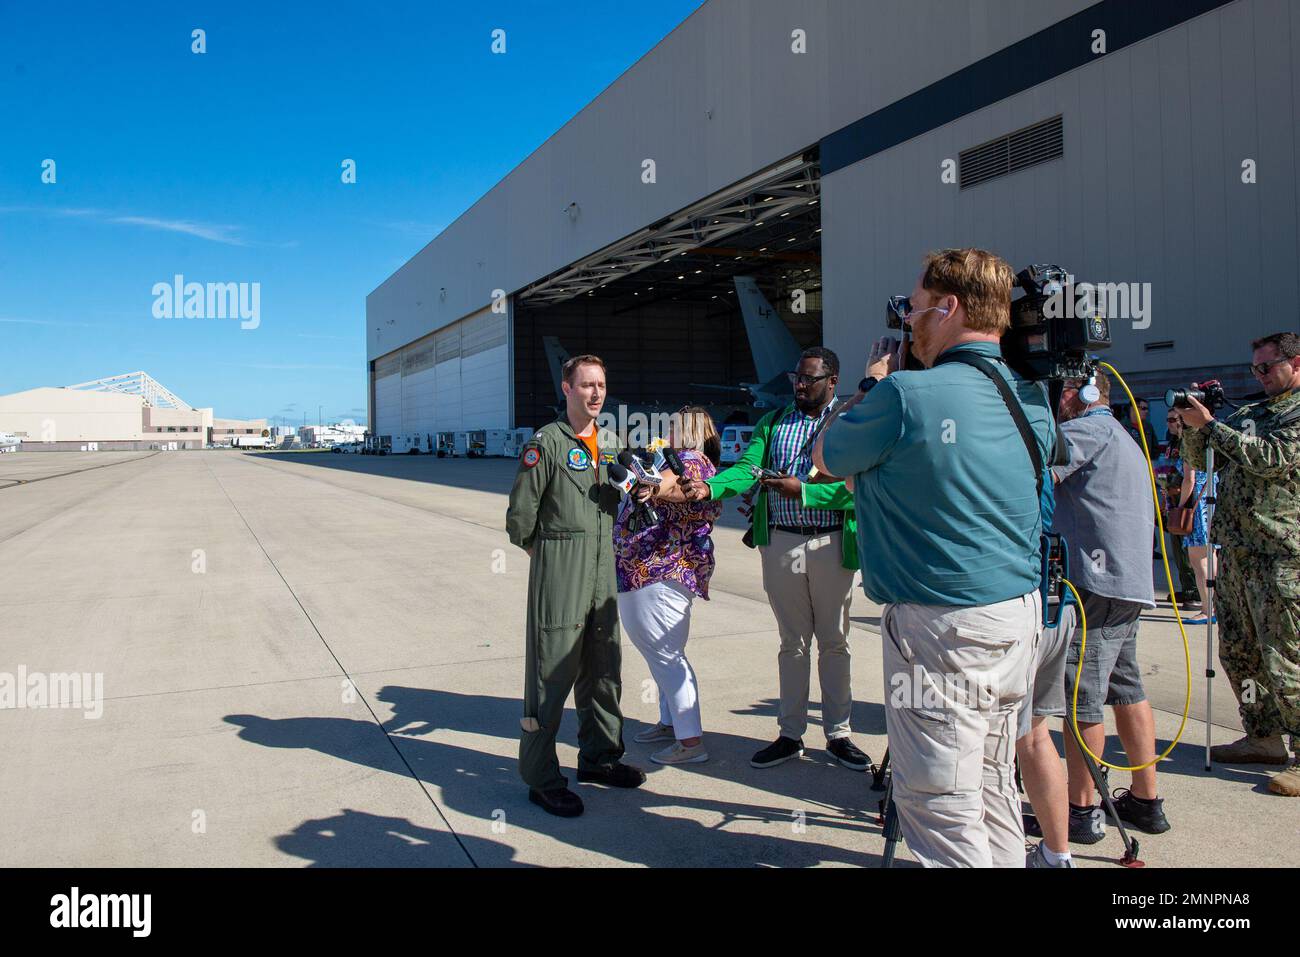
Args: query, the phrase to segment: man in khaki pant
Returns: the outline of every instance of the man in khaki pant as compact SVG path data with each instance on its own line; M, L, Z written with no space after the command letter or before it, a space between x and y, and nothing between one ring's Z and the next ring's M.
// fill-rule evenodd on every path
M764 468L778 477L764 478L754 505L752 540L760 552L764 587L777 622L781 641L778 662L780 692L779 737L751 758L753 767L769 768L801 756L808 717L812 640L816 637L822 702L822 724L829 754L843 767L865 772L871 759L850 741L851 682L847 639L852 585L858 563L852 495L841 482L810 483L812 440L831 415L840 361L830 349L812 347L803 353L798 368L789 374L795 392L794 403L761 419L740 461L707 481L682 485L684 493L692 500L722 499L745 493L759 483L753 470Z
M1039 484L1054 448L1055 429L1045 390L1014 375L1002 361L999 342L1009 325L1013 272L1005 260L978 249L952 249L929 255L906 308L915 354L927 369L899 372L891 339L876 343L857 396L827 429L812 455L818 470L850 478L855 497L864 589L870 598L885 605L881 629L894 795L904 839L925 866L1025 866L1024 835L1012 773L1017 720L1027 695L1033 651L1041 633Z

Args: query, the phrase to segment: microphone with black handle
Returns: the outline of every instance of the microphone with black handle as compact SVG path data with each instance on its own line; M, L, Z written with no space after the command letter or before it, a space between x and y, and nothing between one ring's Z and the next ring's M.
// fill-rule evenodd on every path
M637 486L654 488L663 482L660 477L647 471L644 465L632 452L625 450L618 455L618 462L609 466L607 472L610 482L627 494L632 494ZM636 501L629 522L629 527L634 533L646 527L659 524L663 517L648 502Z

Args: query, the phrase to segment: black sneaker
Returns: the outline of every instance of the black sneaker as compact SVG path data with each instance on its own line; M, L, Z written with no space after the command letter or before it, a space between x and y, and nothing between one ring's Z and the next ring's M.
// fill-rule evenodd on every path
M577 780L582 783L595 783L622 788L637 788L646 781L646 774L639 769L622 763L618 763L611 767L594 770L586 770L578 769L577 774Z
M847 736L827 741L827 752L842 766L853 771L864 772L871 766L871 758L852 743Z
M1069 842L1090 845L1103 840L1106 832L1105 816L1100 805L1096 805L1085 808L1078 808L1071 804L1069 812Z
M751 766L758 768L768 768L776 766L804 754L803 744L801 739L796 740L781 736L772 744L755 754L751 760Z
M1025 813L1022 816L1022 825L1026 836L1042 838L1044 836L1038 819L1035 814Z
M1120 788L1113 791L1113 803L1116 815L1124 824L1148 834L1160 834L1168 831L1172 828L1163 811L1163 799L1140 799L1133 795L1129 789ZM1107 819L1112 825L1117 823L1107 811Z
M551 814L562 817L578 817L584 812L584 805L578 795L566 788L562 787L543 791L535 789L529 789L529 800L538 805Z

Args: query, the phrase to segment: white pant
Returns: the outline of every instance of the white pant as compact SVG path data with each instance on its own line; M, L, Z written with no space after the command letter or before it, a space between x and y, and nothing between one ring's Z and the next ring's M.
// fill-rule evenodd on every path
M1014 785L1013 766L1018 714L1026 706L1035 649L1041 630L1041 603L1038 591L1000 603L970 607L899 604L886 605L882 617L883 661L887 700L886 716L893 777L893 795L905 841L923 866L1024 867L1025 854L1020 801Z
M659 722L672 727L677 741L700 737L702 732L697 680L692 668L684 653L689 634L690 616L694 595L689 589L675 581L665 581L616 595L623 632L646 660L658 689Z

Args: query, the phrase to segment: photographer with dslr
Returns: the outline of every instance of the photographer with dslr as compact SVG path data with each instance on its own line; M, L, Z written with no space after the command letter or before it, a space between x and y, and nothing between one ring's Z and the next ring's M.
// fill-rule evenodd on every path
M1240 407L1222 422L1214 417L1224 398L1218 382L1192 386L1202 394L1172 390L1166 400L1184 419L1182 457L1190 468L1206 469L1206 449L1213 449L1220 483L1210 534L1211 544L1220 546L1215 609L1221 627L1219 656L1237 699L1246 736L1233 743L1212 748L1210 757L1218 762L1290 765L1269 782L1270 792L1300 797L1300 335L1278 332L1254 341L1251 369L1268 399ZM1289 758L1283 737L1290 733L1293 757Z
M1046 390L1012 372L1003 359L1000 341L1011 326L1012 268L997 255L978 249L950 249L927 255L905 316L923 371L900 371L889 338L876 343L858 394L825 432L814 452L814 463L824 472L853 479L864 590L871 600L885 604L881 621L885 685L892 692L886 714L893 773L893 793L904 838L924 866L1025 867L1024 833L1013 771L1018 714L1026 698L1036 643L1042 628L1040 509L1042 466L1052 458L1055 430Z

